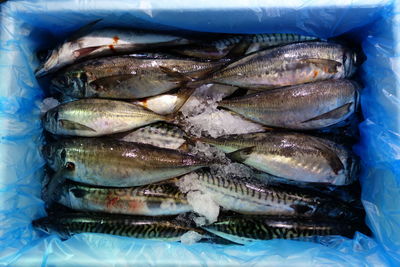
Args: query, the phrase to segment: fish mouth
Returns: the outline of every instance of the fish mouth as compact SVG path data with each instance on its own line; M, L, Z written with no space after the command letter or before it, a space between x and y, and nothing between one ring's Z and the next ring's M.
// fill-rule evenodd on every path
M47 72L46 71L44 64L43 64L39 66L34 73L36 77L41 77L45 76Z

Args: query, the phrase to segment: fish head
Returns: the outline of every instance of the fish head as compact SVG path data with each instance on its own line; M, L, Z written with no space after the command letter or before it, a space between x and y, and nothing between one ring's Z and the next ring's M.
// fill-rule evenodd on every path
M48 54L47 59L43 62L45 63L41 64L35 72L35 75L38 77L44 76L45 75L51 70L56 67L56 66L58 63L58 50L56 49L54 50Z
M77 98L84 97L84 94L87 82L87 77L86 73L82 70L69 70L71 71L66 71L54 77L51 82L51 89L55 90L62 93L62 94Z
M43 146L42 150L42 154L51 169L55 170L59 170L66 165L67 161L66 159L67 157L67 149L63 146L62 142L53 142L47 144Z
M63 222L61 222L57 219L53 217L45 217L33 221L32 224L33 227L40 231L50 235L51 234L56 234L62 238L63 239L67 239L69 236L67 232L65 230L63 231L59 227L58 225Z
M346 78L352 76L355 72L359 63L359 61L358 56L356 52L351 50L346 50L343 56L343 61Z
M59 115L59 108L57 107L53 108L48 111L46 113L43 117L42 120L43 127L48 131L54 134L56 134L58 131L60 126Z
M47 234L49 234L53 233L53 228L54 230L53 223L49 217L45 217L33 221L32 224L33 227Z

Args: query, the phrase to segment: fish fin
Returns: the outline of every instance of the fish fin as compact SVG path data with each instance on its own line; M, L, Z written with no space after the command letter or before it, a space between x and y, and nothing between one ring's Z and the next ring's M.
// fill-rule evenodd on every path
M255 147L256 146L251 146L253 147L248 147L241 149L235 151L227 154L227 157L232 160L239 162L244 162L253 151L254 151Z
M84 35L89 33L96 24L102 20L102 18L100 18L85 25L79 28L73 33L68 37L67 41L72 41L81 37Z
M177 71L175 71L169 68L163 66L159 66L160 69L170 77L172 81L186 82L193 81L194 79L188 76Z
M314 146L314 148L320 151L322 155L328 162L331 168L336 175L340 172L339 171L344 169L344 166L342 162L339 157L324 144L323 143L319 143L317 147L317 145Z
M84 190L79 188L73 188L69 190L71 191L69 192L73 193L73 195L77 198L83 198L87 193L88 192Z
M306 205L297 204L293 204L289 206L294 209L297 214L305 215L310 212L312 212L312 208Z
M97 131L89 127L82 124L78 123L68 120L59 120L61 123L63 128L70 130L85 130L95 132Z
M94 51L99 49L103 47L104 46L95 46L91 47L87 47L79 49L73 51L73 53L77 59L88 55L92 53Z
M315 117L302 122L303 123L320 120L327 119L336 119L340 118L348 113L350 108L353 103L354 102L350 102L350 103L345 104L337 108L327 112Z
M178 147L178 151L179 150L183 151L188 152L190 151L189 146L189 144L185 141L182 145Z
M336 73L338 72L337 68L343 65L339 62L338 61L326 59L314 58L309 58L307 59L303 59L300 61L304 62L311 63L319 67L328 73Z
M181 108L187 101L196 89L197 88L183 87L179 89L179 90L176 94L178 98L178 102L173 111L174 112L176 112L181 109Z

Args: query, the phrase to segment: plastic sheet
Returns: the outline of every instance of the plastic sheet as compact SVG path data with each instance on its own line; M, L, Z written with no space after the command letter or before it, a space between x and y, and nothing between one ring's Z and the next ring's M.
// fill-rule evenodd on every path
M149 0L143 1L40 1L9 1L1 6L0 27L0 264L15 266L85 266L90 265L103 266L160 265L230 265L264 266L291 265L323 265L366 266L399 265L400 261L400 126L400 70L400 41L400 17L393 2L374 0L332 1L323 0L301 1L290 1L277 7L274 1L180 1L176 0L162 1ZM152 28L244 33L263 32L290 32L328 37L347 33L362 45L367 58L361 71L361 76L365 85L361 98L365 120L360 126L362 139L355 149L363 160L362 185L362 197L374 238L370 238L359 234L352 240L339 237L321 240L324 245L312 243L278 240L259 242L244 246L227 246L207 244L196 244L188 246L182 244L150 241L95 234L81 234L63 242L56 236L45 237L33 230L30 221L45 215L43 202L40 197L43 161L39 152L43 137L39 119L40 113L39 104L44 95L32 73L38 64L34 51L38 48L50 47L55 44L50 42L54 37L60 40L73 30L98 18L103 18L101 24Z

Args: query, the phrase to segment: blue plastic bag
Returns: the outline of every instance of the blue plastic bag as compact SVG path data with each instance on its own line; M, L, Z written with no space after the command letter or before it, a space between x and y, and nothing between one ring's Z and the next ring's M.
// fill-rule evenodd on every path
M275 1L194 1L167 0L120 1L30 1L9 1L1 5L0 22L0 264L15 266L85 266L89 265L104 266L167 265L183 266L194 265L244 265L248 266L307 265L379 266L400 264L400 51L400 16L394 2L374 0L332 1L323 0L301 1L289 1L276 6ZM367 211L368 223L374 234L373 239L358 233L353 240L340 237L323 239L324 244L279 240L263 241L244 246L227 246L207 244L196 244L189 246L183 244L151 241L97 234L79 234L64 242L56 236L45 237L32 229L31 221L45 215L43 202L40 198L44 162L40 155L40 147L43 141L39 107L43 94L32 72L38 64L34 51L40 48L53 46L50 40L57 38L61 40L74 30L101 17L103 25L121 25L145 28L182 29L215 32L240 33L271 32L289 32L327 37L333 37L347 32L362 44L367 59L362 68L361 75L365 85L361 98L365 120L360 126L362 137L355 149L362 159L363 169L361 178L363 203Z

